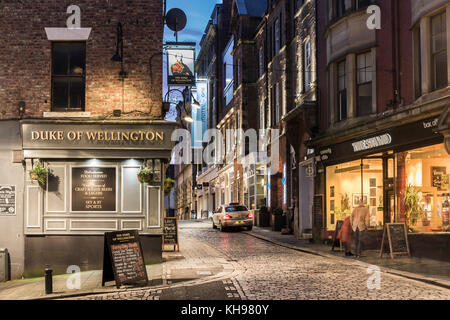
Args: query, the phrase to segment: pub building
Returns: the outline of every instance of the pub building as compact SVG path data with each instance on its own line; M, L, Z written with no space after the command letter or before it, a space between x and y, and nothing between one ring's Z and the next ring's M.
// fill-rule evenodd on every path
M315 205L323 208L323 212L314 212L324 217L315 217L316 225L322 221L323 239L332 239L338 221L343 220L358 206L361 199L370 212L370 228L365 239L365 249L380 249L383 227L385 223L406 222L404 197L408 192L417 191L419 196L419 205L423 210L423 215L418 217L417 222L410 226L415 230L409 237L414 255L448 260L448 244L450 240L450 225L449 221L450 207L450 189L449 185L450 163L450 154L445 146L443 134L439 131L440 123L448 121L438 114L434 116L392 127L392 121L384 121L385 128L383 129L383 119L375 126L380 130L346 141L320 147L315 157L317 168ZM369 131L371 126L365 128Z
M178 127L178 123L164 121L162 56L163 40L163 1L153 0L127 3L126 14L120 1L97 1L79 0L74 7L63 1L44 0L40 1L15 1L8 4L0 18L1 39L3 50L0 59L0 224L0 247L9 250L10 279L42 275L45 268L52 268L55 274L66 273L69 266L76 265L82 270L97 270L102 268L105 231L137 230L140 235L146 263L162 262L162 242L164 210L164 196L163 185L173 146L170 135ZM150 181L140 183L137 174L142 165L154 173ZM39 182L31 173L39 170L40 165L48 171ZM80 24L71 28L70 21Z

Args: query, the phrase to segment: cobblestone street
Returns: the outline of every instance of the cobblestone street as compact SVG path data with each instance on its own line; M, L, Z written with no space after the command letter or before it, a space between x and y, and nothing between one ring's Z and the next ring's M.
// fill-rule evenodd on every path
M397 276L380 272L380 289L368 289L367 281L373 274L353 260L344 263L341 259L327 258L282 247L254 237L243 232L233 231L222 233L213 229L209 221L201 222L180 222L180 252L175 254L178 259L170 259L171 253L166 253L165 269L169 279L163 279L165 286L155 289L142 289L87 297L91 299L171 300L175 299L198 300L224 300L228 299L273 300L370 299L384 300L399 299L417 299L446 300L450 299L450 290ZM186 283L180 274L187 274L189 270L205 276ZM217 272L218 267L221 271Z

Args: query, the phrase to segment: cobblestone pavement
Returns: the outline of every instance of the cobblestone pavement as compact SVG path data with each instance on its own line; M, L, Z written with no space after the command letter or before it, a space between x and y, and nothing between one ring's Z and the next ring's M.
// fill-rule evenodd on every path
M235 269L228 279L221 279L209 284L195 283L190 291L182 282L175 288L150 289L104 295L90 298L101 299L217 299L285 300L320 300L325 299L392 300L417 299L450 300L450 290L397 276L380 272L380 289L368 289L368 280L376 274L352 260L346 262L339 259L328 258L296 251L261 240L241 232L232 231L223 233L212 229L211 222L180 222L181 255L186 251L193 255L184 262L190 264L195 261L206 271L205 265L220 264L231 271L231 266ZM377 282L371 281L371 288L376 287ZM189 249L189 241L197 247Z

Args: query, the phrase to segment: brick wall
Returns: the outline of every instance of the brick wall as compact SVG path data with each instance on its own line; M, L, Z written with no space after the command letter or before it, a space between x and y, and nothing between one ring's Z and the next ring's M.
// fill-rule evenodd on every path
M129 116L156 117L161 116L162 88L162 55L158 54L153 59L150 67L150 57L162 50L163 33L162 0L142 0L129 2L125 5L118 0L102 1L79 0L74 3L81 8L81 28L91 27L92 31L86 46L86 93L85 110L95 116L107 116L115 109L120 109L124 112L140 111ZM25 117L40 117L45 112L51 111L51 43L47 38L44 27L65 27L69 15L65 12L72 1L61 0L19 1L8 0L0 2L0 41L2 45L0 49L0 119L16 118L18 101L25 101L26 105ZM124 56L124 68L128 75L123 88L124 107L122 110L122 83L119 79L120 63L110 61L116 50L116 26L119 21L123 26Z

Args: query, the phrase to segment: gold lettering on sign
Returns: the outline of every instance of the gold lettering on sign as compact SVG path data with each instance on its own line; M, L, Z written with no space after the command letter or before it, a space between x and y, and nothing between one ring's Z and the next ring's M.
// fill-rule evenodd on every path
M31 140L34 141L40 140L41 141L61 141L66 138L70 141L80 141L84 138L90 141L164 141L164 131L140 130L138 131L125 132L119 131L66 131L68 132L60 131L31 131Z

